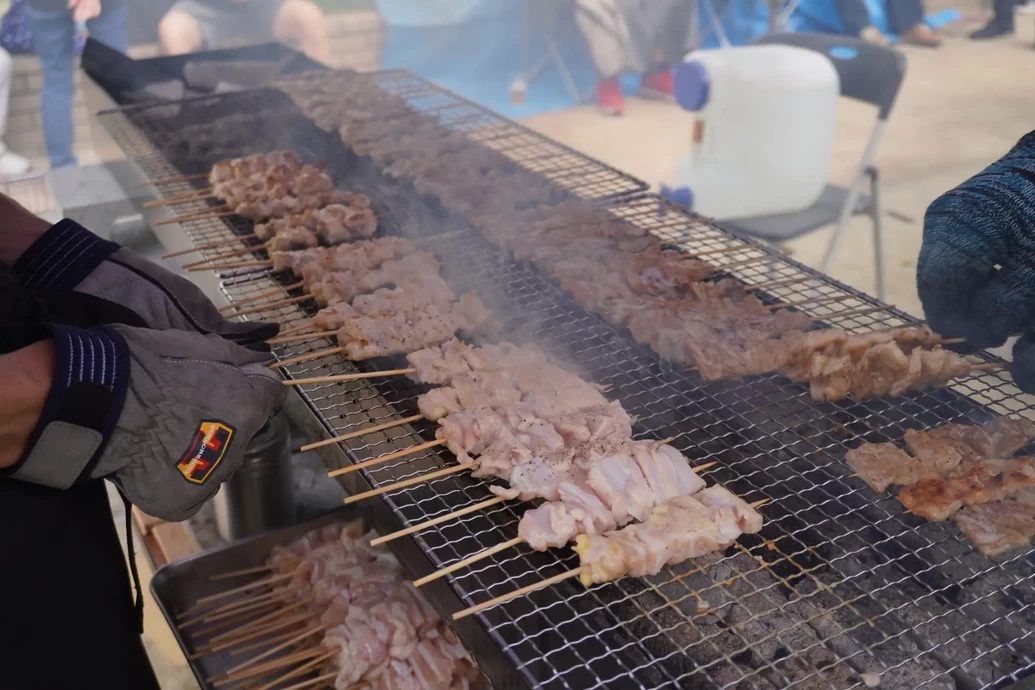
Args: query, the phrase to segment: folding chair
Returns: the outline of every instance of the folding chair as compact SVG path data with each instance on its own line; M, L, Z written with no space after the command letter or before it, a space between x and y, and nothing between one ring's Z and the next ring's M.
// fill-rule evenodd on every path
M786 33L763 36L755 44L778 44L808 49L824 54L831 60L839 75L841 96L868 103L878 108L877 119L859 163L847 188L828 184L815 204L801 211L721 222L723 226L735 232L752 236L771 244L777 245L836 222L834 234L820 264L820 270L825 272L839 246L849 219L855 215L868 214L872 220L878 296L884 300L885 292L881 234L882 230L882 207L879 184L879 171L872 163L878 145L905 74L906 66L905 56L896 50L870 44L857 38L809 33ZM870 183L870 194L863 194L863 182L868 176Z

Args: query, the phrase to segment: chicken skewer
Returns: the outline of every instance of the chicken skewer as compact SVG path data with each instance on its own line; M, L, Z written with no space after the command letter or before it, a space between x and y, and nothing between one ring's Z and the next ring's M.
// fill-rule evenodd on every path
M985 555L996 556L1010 549L1026 545L1035 532L1032 526L1032 504L1035 461L1029 458L1007 459L1035 438L1035 423L1023 418L999 417L979 426L949 424L927 431L908 430L903 437L906 451L891 443L865 444L848 452L846 462L875 492L882 493L893 485L903 486L897 496L910 513L935 521L954 518L963 531Z
M262 251L289 251L317 247L322 243L331 246L373 237L377 229L377 218L370 207L368 198L363 195L356 195L350 204L337 203L314 209L307 208L302 213L288 213L284 217L272 220L265 224L257 223L251 237L266 241L262 244L248 247L182 265L182 269L190 269L242 255ZM223 244L232 244L234 239Z
M735 522L711 512L707 505L703 511L683 509L678 506L667 507L664 512L659 509L659 519L672 518L677 510L683 523L676 526L676 531L668 531L654 523L646 526L638 524L601 537L591 544L588 540L576 546L584 563L580 566L453 614L452 619L456 621L554 584L577 577L585 583L592 584L598 576L603 582L614 578L609 575L621 573L622 567L646 574L655 574L630 557L645 548L636 540L654 540L653 548L658 549L658 555L646 565L656 565L658 573L668 560L660 561L661 555L667 555L675 564L687 559L674 560L685 553L690 558L709 553L703 549L713 543L721 548L722 539L730 539L728 545L733 543L738 536L756 525L761 528L761 518L754 510L769 500L764 499L753 504L744 504L743 518ZM715 518L709 520L706 516L710 513L722 520L721 526ZM607 560L607 556L619 555L621 559ZM736 502L744 503L739 497L729 494ZM687 496L682 501L694 500L694 496Z
M335 688L351 688L355 683L366 680L376 690L385 690L407 682L432 690L466 690L474 672L473 664L435 612L404 581L398 564L390 554L365 546L373 534L364 535L358 523L325 527L308 534L286 548L276 547L269 560L273 571L292 576L292 582L282 588L286 593L306 597L308 609L302 630L278 635L292 641L235 666L219 682L254 680L275 672L278 676L261 687L272 687L313 670L319 663L330 662L318 678L334 681ZM219 643L206 647L206 653L217 653L217 648L241 651L255 637L249 626L219 637ZM284 648L321 634L322 642L296 652L284 653ZM266 634L280 630L274 626L267 626Z

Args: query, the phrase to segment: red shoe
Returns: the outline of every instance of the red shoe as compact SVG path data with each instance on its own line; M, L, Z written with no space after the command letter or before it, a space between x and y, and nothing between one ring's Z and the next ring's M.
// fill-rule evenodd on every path
M603 114L611 116L621 116L624 112L624 98L622 94L621 85L617 77L599 81L596 86L596 93L597 107Z
M665 70L642 76L640 87L640 94L647 98L652 98L670 100L674 97L673 75L671 70Z

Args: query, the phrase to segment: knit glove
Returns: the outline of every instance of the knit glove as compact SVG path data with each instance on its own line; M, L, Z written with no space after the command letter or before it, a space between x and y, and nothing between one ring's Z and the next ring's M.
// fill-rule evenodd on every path
M936 199L927 209L917 275L918 292L930 327L947 337L964 337L973 347L984 348L1002 345L1010 335L1035 333L1035 131L1024 136L1008 154L965 182ZM1034 349L1029 343L1033 335L1026 335L1015 349L1015 376L1021 386L1033 391L1032 376L1025 370L1035 367L1035 361L1027 361Z
M96 478L107 478L117 485L126 498L146 513L172 522L186 519L211 497L241 463L246 447L283 403L285 392L279 378L265 366L269 356L239 346L216 335L140 329L120 325L87 329L47 324L55 349L55 371L43 412L20 461L6 472L12 478L61 489Z
M192 283L143 258L131 250L102 239L72 220L66 219L54 225L22 254L12 268L26 289L45 296L74 290L123 305L140 316L150 328L162 330L173 329L205 334L214 333L244 346L261 347L261 343L276 335L280 327L274 323L230 321L224 318L203 292Z

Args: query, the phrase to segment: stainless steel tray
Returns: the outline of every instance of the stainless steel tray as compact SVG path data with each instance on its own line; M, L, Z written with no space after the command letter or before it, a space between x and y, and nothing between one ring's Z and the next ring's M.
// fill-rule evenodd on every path
M227 652L192 659L193 650L188 640L177 627L177 614L192 606L199 598L217 593L246 583L258 576L242 576L233 580L211 581L210 576L229 571L262 565L274 546L288 543L311 530L336 521L348 521L358 518L358 513L351 509L340 509L301 524L248 539L171 563L159 569L152 578L150 588L158 607L168 623L201 688L216 690L208 679L217 677L232 667L263 651L259 648L249 654L231 655Z

